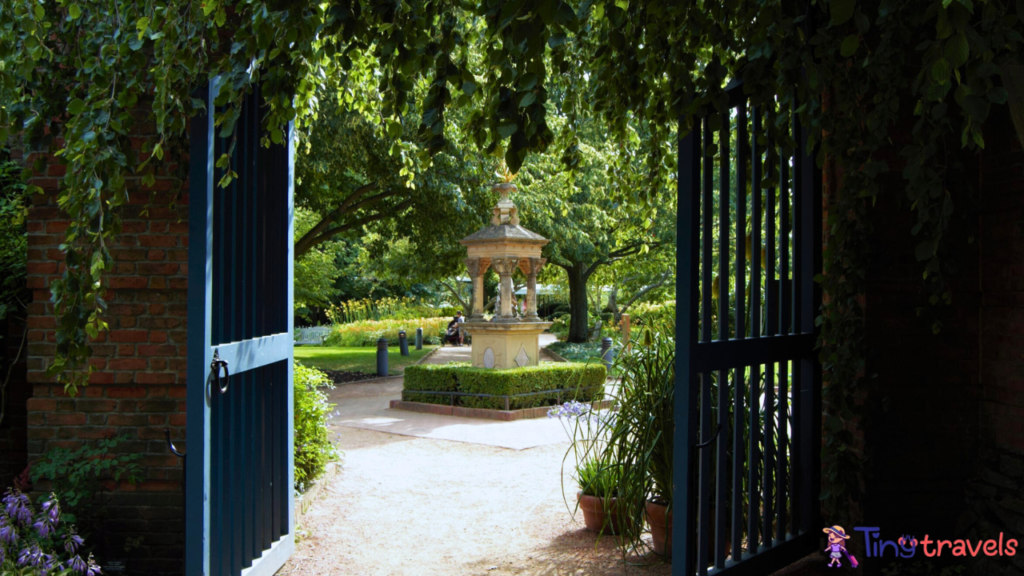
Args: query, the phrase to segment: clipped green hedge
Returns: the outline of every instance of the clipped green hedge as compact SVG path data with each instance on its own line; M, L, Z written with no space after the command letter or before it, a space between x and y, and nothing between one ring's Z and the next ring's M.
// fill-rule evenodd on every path
M453 391L502 395L570 388L577 389L575 399L581 401L593 401L602 399L606 377L605 367L599 363L579 363L543 362L537 366L500 370L472 367L469 363L425 364L406 367L404 374L404 390ZM557 404L559 394L553 393L523 397L510 398L509 408L513 410ZM455 405L474 408L504 409L504 398L456 397ZM403 391L403 400L446 405L451 401L448 396L413 394ZM560 395L563 402L574 398L572 391Z

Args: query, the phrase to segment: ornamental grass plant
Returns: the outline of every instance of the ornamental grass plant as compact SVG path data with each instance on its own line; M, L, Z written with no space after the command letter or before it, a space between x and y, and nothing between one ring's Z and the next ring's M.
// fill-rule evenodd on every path
M389 346L397 346L399 342L398 332L404 329L410 342L414 341L416 328L423 328L424 336L424 342L428 344L440 344L442 335L452 317L435 317L433 318L416 318L405 320L392 319L384 320L367 320L333 325L331 334L326 338L324 344L328 346L349 347L376 346L378 339L382 337L388 340Z
M604 420L596 433L607 441L606 451L618 473L617 500L621 536L619 543L624 556L645 553L650 545L642 538L645 531L647 502L665 505L670 515L673 507L673 436L674 426L675 344L671 331L656 327L646 327L640 337L618 356L615 366L621 380L611 395L616 410L615 417Z

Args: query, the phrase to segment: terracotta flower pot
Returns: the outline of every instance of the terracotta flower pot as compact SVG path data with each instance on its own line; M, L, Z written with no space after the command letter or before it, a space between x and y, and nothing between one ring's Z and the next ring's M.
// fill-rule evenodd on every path
M608 513L605 512L604 499L578 492L579 507L583 512L586 529L595 532L601 532L614 535L619 533L619 523L615 498L609 498Z
M672 516L669 512L666 516L667 506L648 501L646 505L647 518L651 529L654 553L671 558L672 520Z

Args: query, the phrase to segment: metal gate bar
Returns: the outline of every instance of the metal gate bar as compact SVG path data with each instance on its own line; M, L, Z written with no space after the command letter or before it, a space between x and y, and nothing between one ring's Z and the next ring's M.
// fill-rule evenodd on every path
M820 426L820 368L814 348L816 335L814 322L821 296L812 278L821 268L821 177L800 124L774 101L749 108L739 82L729 88L730 109L718 117L706 113L680 142L677 298L677 379L676 476L683 484L673 504L676 520L674 574L765 574L812 550L817 541Z

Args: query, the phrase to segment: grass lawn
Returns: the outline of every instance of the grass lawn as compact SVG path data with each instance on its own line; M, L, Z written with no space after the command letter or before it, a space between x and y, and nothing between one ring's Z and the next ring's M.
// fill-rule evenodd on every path
M294 358L306 365L327 370L358 372L372 374L376 373L376 347L340 347L296 346L294 350ZM423 350L416 351L414 346L410 346L410 356L401 356L399 347L389 347L388 356L389 371L392 375L401 373L405 367L417 361L437 346L424 346Z

